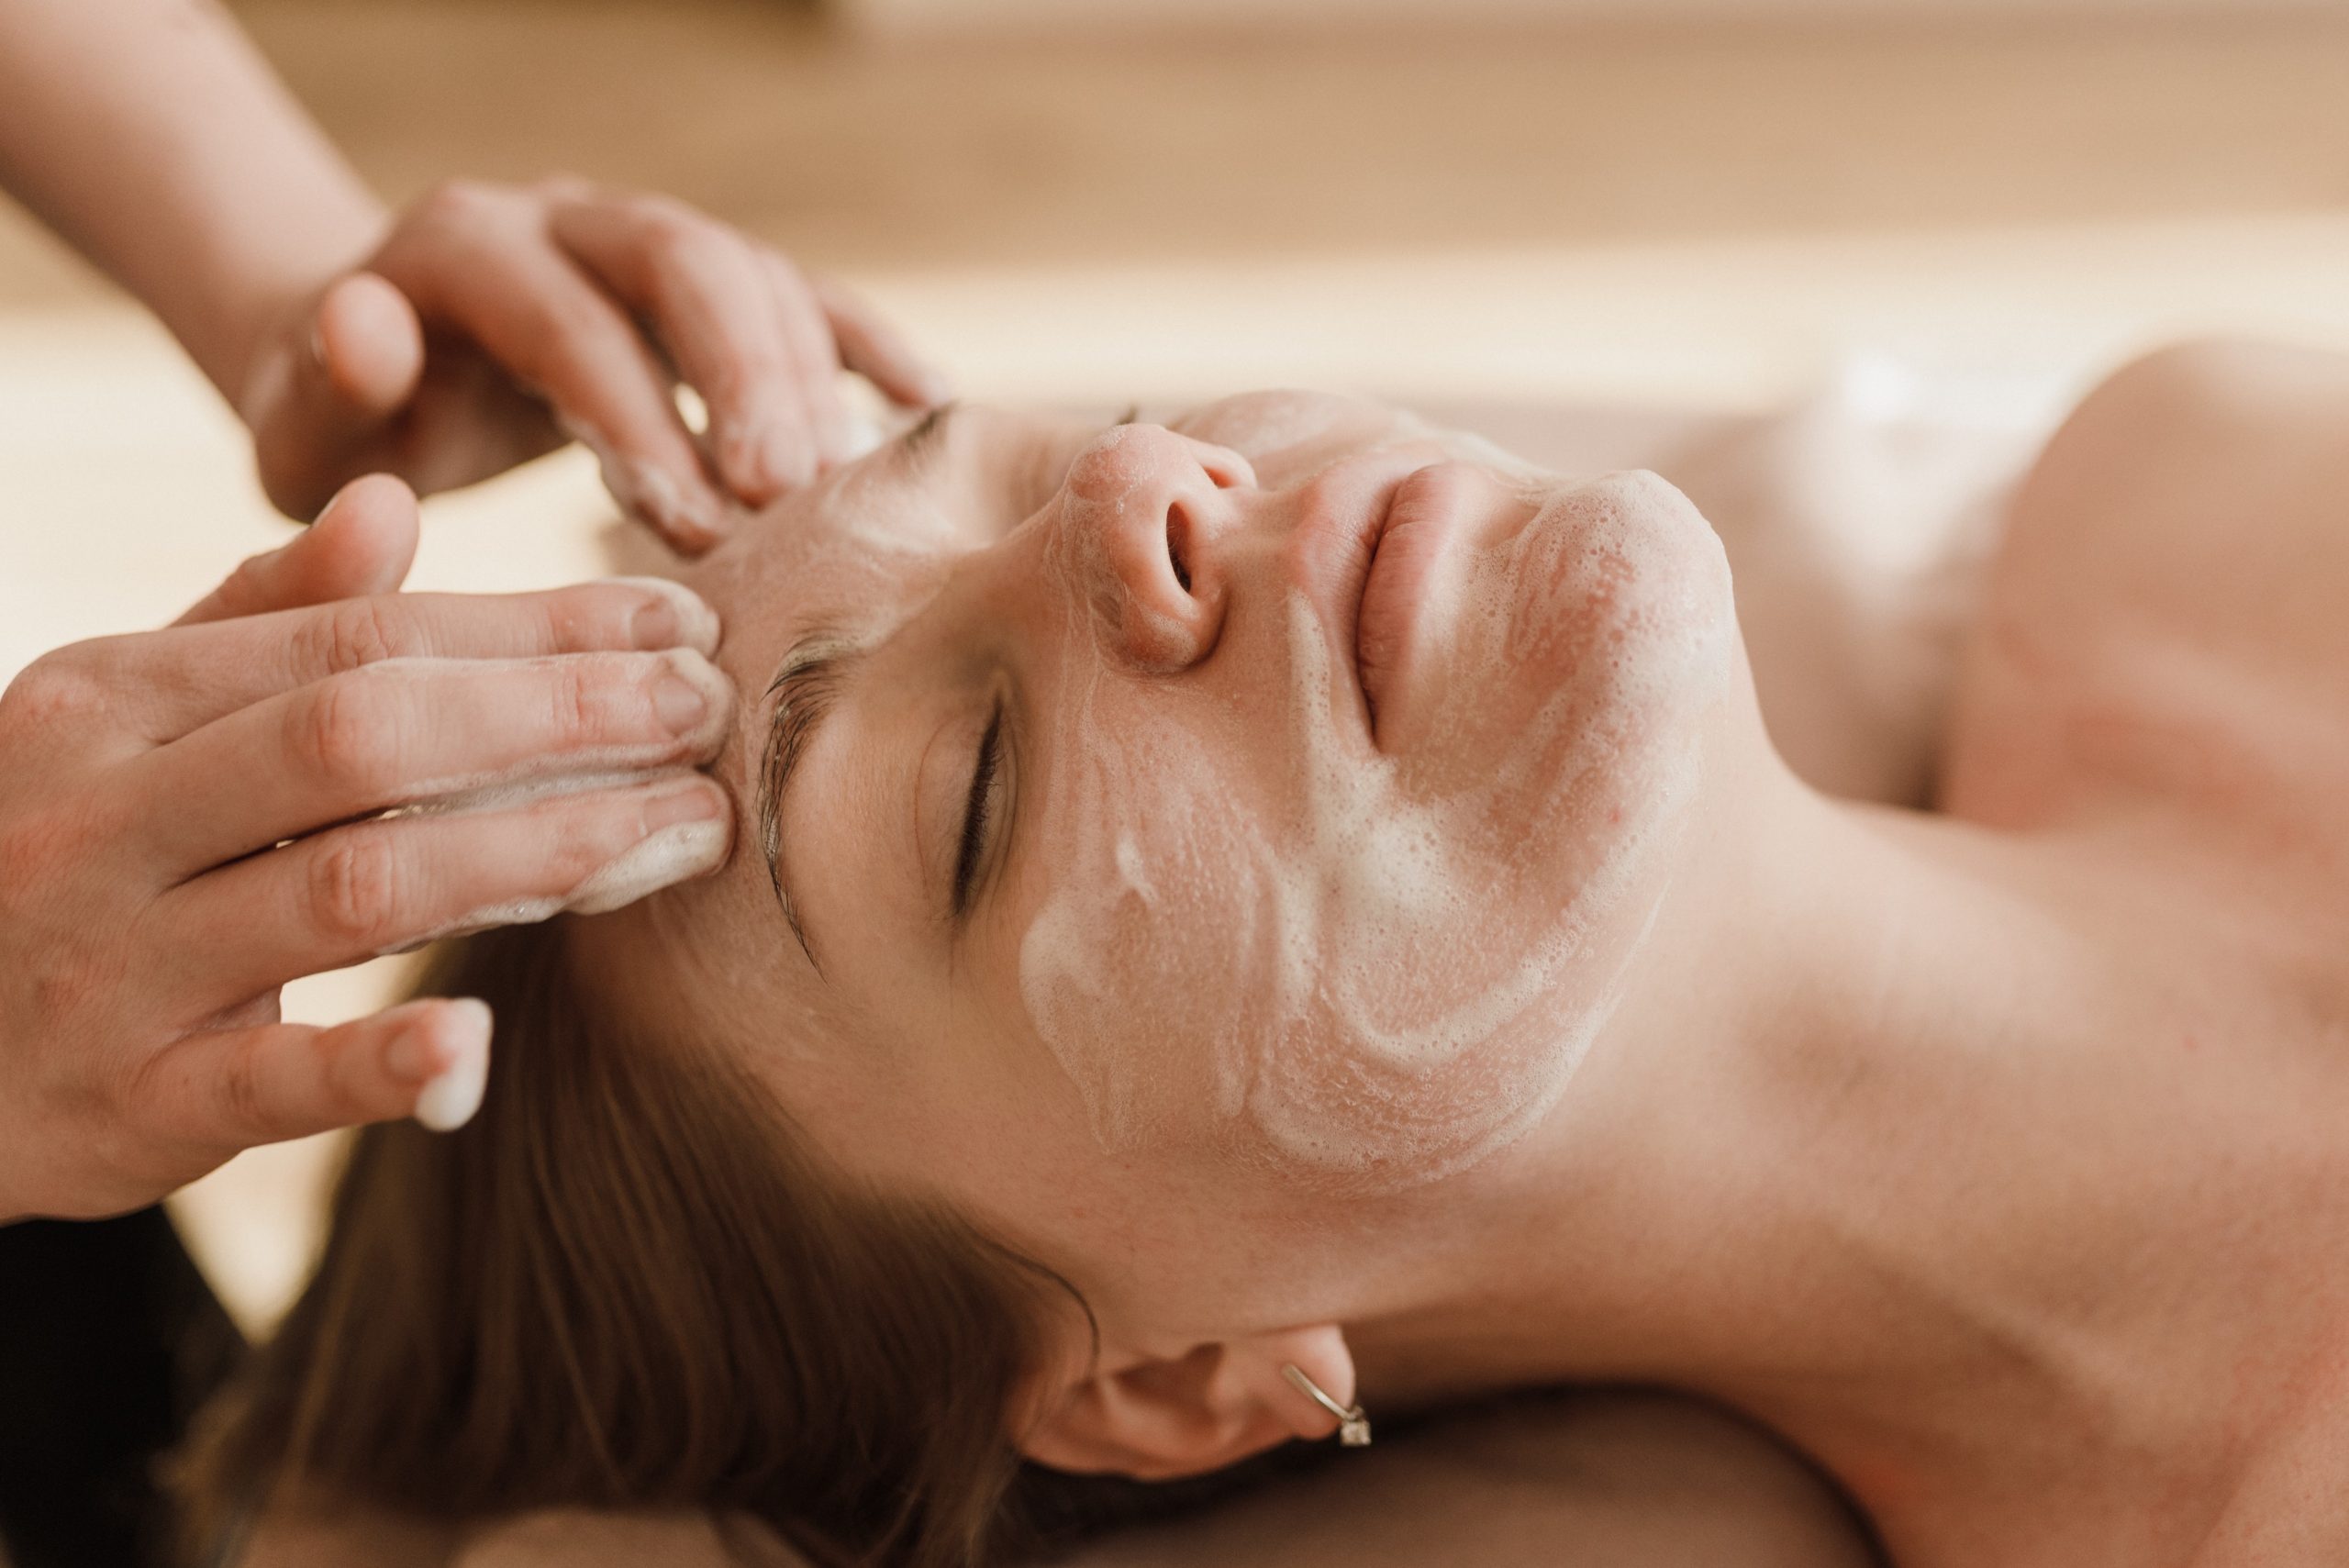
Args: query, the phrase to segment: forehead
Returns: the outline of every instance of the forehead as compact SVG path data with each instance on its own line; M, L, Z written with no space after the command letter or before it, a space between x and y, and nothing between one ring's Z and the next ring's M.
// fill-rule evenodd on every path
M995 530L976 527L970 509L959 505L973 463L1004 462L1106 422L1063 415L962 406L936 428L937 439L911 457L896 440L752 517L721 546L686 571L685 581L716 606L726 622L729 654L763 654L771 667L801 625L817 625L871 635L907 615L934 591L953 557L990 542ZM1326 394L1275 390L1241 395L1196 406L1166 419L1167 428L1250 458L1266 487L1284 487L1364 444L1396 438L1409 418L1367 400Z

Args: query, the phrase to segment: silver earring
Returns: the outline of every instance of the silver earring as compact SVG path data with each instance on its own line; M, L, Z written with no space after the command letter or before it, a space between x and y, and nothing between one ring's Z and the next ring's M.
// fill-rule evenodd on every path
M1289 1362L1282 1367L1285 1377L1295 1387L1340 1420L1339 1437L1342 1447L1367 1447L1372 1441L1371 1427L1366 1414L1359 1403L1350 1407L1341 1406L1317 1385L1297 1365Z

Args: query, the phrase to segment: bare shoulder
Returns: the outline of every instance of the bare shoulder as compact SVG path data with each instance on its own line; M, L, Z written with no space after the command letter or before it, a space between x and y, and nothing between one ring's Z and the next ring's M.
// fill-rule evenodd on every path
M1943 800L1954 811L1999 822L2050 819L2111 786L2208 795L2214 782L2194 774L2195 757L2237 756L2288 770L2325 749L2311 749L2349 684L2349 355L2231 340L2171 347L2126 365L2092 391L2049 442L2018 494L1961 677Z
M1580 1395L1532 1399L1452 1418L1197 1516L1111 1538L1067 1560L1058 1568L1426 1568L1465 1562L1501 1568L1646 1568L1660 1562L1700 1562L1720 1568L1860 1568L1876 1561L1845 1506L1809 1468L1753 1429L1696 1404L1660 1396Z
M2236 595L2277 585L2277 572L2304 566L2311 550L2336 566L2349 562L2349 499L2341 489L2349 473L2349 354L2254 342L2214 339L2163 349L2122 366L2088 395L2047 444L2019 495L2009 542L2019 558L2087 550L2128 593L2175 591L2183 582Z

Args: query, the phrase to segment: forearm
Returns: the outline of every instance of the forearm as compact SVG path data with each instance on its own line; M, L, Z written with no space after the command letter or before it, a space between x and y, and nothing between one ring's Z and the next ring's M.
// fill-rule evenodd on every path
M232 404L241 395L249 357L262 326L369 250L383 225L383 209L214 0L0 0L0 183L154 311Z

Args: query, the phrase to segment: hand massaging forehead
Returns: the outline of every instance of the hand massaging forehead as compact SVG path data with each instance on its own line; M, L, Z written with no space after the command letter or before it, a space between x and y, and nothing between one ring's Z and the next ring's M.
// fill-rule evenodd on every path
M1208 406L1170 426L1087 427L971 409L861 463L724 554L702 584L726 613L733 673L754 694L803 638L861 648L780 730L797 764L774 820L778 867L821 977L777 916L754 828L728 883L743 939L726 969L766 997L786 973L791 1006L891 1059L923 1058L894 1095L949 1098L956 1064L1050 1064L1072 1116L1097 1151L1236 1153L1290 1180L1381 1187L1444 1174L1502 1145L1553 1105L1602 1020L1660 898L1659 852L1698 784L1702 719L1732 666L1733 622L1718 541L1675 491L1641 475L1575 485L1353 400L1264 394ZM1362 606L1375 628L1421 604L1373 732L1354 680L1352 601L1311 586L1344 565L1327 518L1387 517ZM772 784L774 707L752 701L732 776L747 804ZM970 814L985 822L966 922L941 902Z

